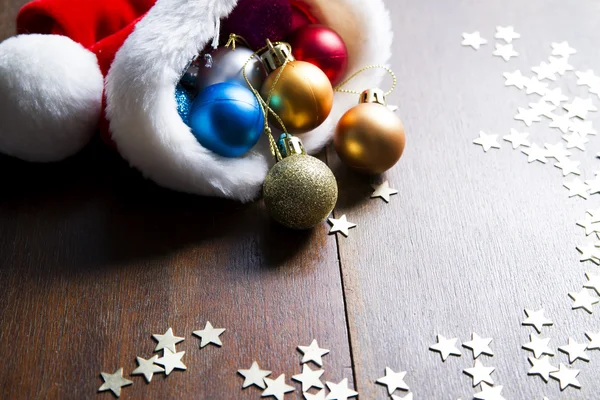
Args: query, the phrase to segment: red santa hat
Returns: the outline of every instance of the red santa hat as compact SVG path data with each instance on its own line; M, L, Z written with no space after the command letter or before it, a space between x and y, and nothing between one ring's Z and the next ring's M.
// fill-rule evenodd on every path
M78 152L99 129L108 133L121 155L146 176L163 186L185 192L249 201L257 197L272 160L264 142L239 159L220 157L201 146L177 113L174 89L186 64L218 34L216 21L230 16L239 0L37 0L22 8L17 21L19 35L0 44L0 146L0 152L29 161L40 162L58 161ZM382 0L293 0L294 5L307 15L306 21L315 19L337 31L346 42L349 54L349 73L369 64L385 64L389 59L392 39L391 22ZM308 152L318 152L331 138L333 127L344 111L356 103L356 97L337 93L334 109L326 122L316 130L302 136ZM353 84L360 90L377 86L382 76L376 70L356 78ZM303 18L294 18L295 25Z

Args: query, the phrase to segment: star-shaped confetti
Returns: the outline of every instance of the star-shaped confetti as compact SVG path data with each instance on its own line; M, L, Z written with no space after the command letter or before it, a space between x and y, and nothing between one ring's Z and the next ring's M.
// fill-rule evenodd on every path
M104 382L97 391L101 392L110 390L116 397L120 397L122 387L128 386L133 384L133 382L123 377L123 368L121 368L112 374L102 372L101 376Z
M589 139L585 137L580 136L578 133L573 132L567 135L563 135L562 137L567 143L566 147L569 149L573 148L577 148L582 151L585 151L585 144L589 142Z
M193 335L197 336L201 339L200 348L204 347L211 343L218 346L223 346L219 336L224 333L226 329L221 329L223 328L218 329L214 328L211 323L207 321L204 330L198 330L193 332Z
M555 67L551 64L549 64L545 62L541 62L539 66L536 66L532 67L532 71L536 74L538 79L541 80L548 79L554 81L556 80L556 74Z
M404 378L407 373L404 371L396 373L391 368L387 367L385 369L385 376L376 380L376 383L387 386L388 392L391 396L397 389L408 391L409 389L408 385L404 382Z
M163 356L155 361L156 364L163 366L165 370L165 374L168 375L175 369L186 370L187 368L180 359L185 355L185 351L175 353L166 347L163 351Z
M499 149L501 147L500 146L497 141L497 136L499 135L487 134L480 130L479 135L480 137L474 140L473 141L474 144L482 146L482 147L485 153L486 152L493 148Z
M550 89L546 90L544 96L543 94L542 100L549 102L556 106L560 105L561 103L566 101L570 99L567 96L563 95L562 92L561 88L557 88L553 89Z
M408 393L403 397L401 397L397 395L393 395L391 396L392 400L413 400L413 395L412 393Z
M591 98L584 99L579 97L575 97L571 103L564 104L563 108L568 111L568 115L577 117L584 120L587 116L588 112L597 112L598 108L594 105Z
M591 261L600 266L600 250L597 246L593 245L583 245L575 247L581 254L580 261L583 262L587 261Z
M475 360L474 367L464 369L463 372L468 375L472 377L472 381L473 387L478 386L481 382L485 382L493 386L494 382L491 376L495 369L494 367L485 367L480 360Z
M357 227L357 225L353 223L348 221L345 214L338 219L332 218L327 219L332 226L328 234L333 234L339 232L348 238L349 233L349 229Z
M511 44L502 45L497 43L495 49L492 54L496 56L502 57L505 61L509 61L512 57L516 57L520 54L519 53L515 51L513 45Z
M255 360L249 369L241 369L237 371L244 379L242 386L243 390L244 389L253 385L265 390L266 386L264 380L267 377L271 374L271 371L265 370L261 370L257 362Z
M548 345L551 339L549 338L542 338L532 333L530 336L530 342L522 345L522 348L533 352L535 358L538 358L545 354L547 355L554 356L554 352Z
M583 286L585 287L583 288L593 289L596 293L600 295L600 275L594 274L588 271L585 275L588 280Z
M437 337L437 343L430 346L429 350L440 353L442 360L445 361L451 355L460 357L461 353L456 347L457 338L448 339L443 336L438 334Z
M371 196L371 198L379 198L383 199L386 203L390 203L390 196L393 195L398 194L398 190L391 188L387 180L381 184L377 185L371 185L374 191Z
M572 369L568 367L562 363L560 363L558 371L550 373L551 377L559 381L561 390L565 390L568 386L572 386L576 388L581 388L580 384L576 377L580 374L580 370Z
M569 189L569 197L573 197L578 196L584 199L587 199L589 195L588 190L589 192L589 186L583 182L578 178L576 178L569 182L564 182L563 185L565 188Z
M159 357L160 356L156 355L151 358L147 360L140 357L136 357L136 359L138 366L130 375L143 375L147 383L150 383L154 374L157 373L164 372L163 368L155 364Z
M308 365L304 364L303 366L302 373L297 375L293 375L292 379L302 384L302 391L305 392L314 387L322 389L324 386L320 379L325 371L321 369L319 370L312 370Z
M545 382L548 382L551 373L560 370L554 366L550 364L550 357L545 354L542 358L527 357L532 367L528 372L528 375L537 375L541 377Z
M579 308L586 310L589 314L593 313L593 305L594 305L600 302L600 298L591 296L587 289L583 289L579 292L573 292L569 293L569 297L574 301L572 305L572 309L581 309Z
M537 144L533 143L529 148L525 148L521 150L522 153L527 155L528 157L528 162L531 163L537 161L541 162L542 163L546 163L547 161L546 155L546 151L538 146Z
M549 158L553 158L558 161L560 161L572 155L572 153L564 147L563 143L558 143L554 145L549 144L545 144L546 152L546 156Z
M518 111L518 112L514 117L515 120L524 121L525 125L530 126L535 122L540 122L541 120L536 110L532 109L527 109L520 107L519 106Z
M295 390L293 386L287 385L285 382L285 374L281 374L278 378L274 380L269 378L264 378L266 388L263 392L261 397L274 397L278 400L283 400L286 393L293 392Z
M514 129L510 129L510 135L503 136L503 140L510 142L512 144L512 148L515 149L519 148L520 146L524 146L529 147L530 143L527 138L530 134L525 132L521 133Z
M589 187L589 191L590 195L598 193L600 193L600 174L599 176L600 171L595 172L595 178L590 180L586 180L585 182ZM595 217L592 213L594 223L600 222L600 214L596 215Z
M478 31L476 31L472 33L464 33L462 34L463 40L461 44L464 46L471 46L474 50L479 50L480 46L486 44L487 40L483 39Z
M317 393L316 394L312 394L307 392L303 393L305 400L326 400L326 392L323 388L323 390L321 390Z
M156 352L162 350L166 348L172 351L172 352L176 352L175 344L182 342L186 338L174 336L172 329L173 328L169 328L164 335L156 334L151 335L153 338L158 341L157 345L154 351Z
M516 70L512 73L508 72L503 73L504 79L505 77L505 86L514 86L522 90L525 86L528 81L527 77L523 76L520 70Z
M529 107L539 116L544 116L548 118L552 118L553 114L553 112L558 107L551 103L547 102L541 98L538 102L530 103L529 102Z
M524 310L527 317L522 323L523 326L533 326L539 334L541 333L542 327L545 326L550 326L554 323L549 319L545 317L543 308L537 311L534 311L530 309L526 309Z
M578 161L574 161L567 158L565 158L554 164L554 166L562 170L563 176L564 177L570 174L580 175L581 173L579 169L579 165L582 164Z
M585 335L590 341L587 346L587 350L600 350L600 332L596 333L590 332L586 332Z
M562 76L563 75L568 71L572 71L574 70L573 66L569 64L569 58L567 57L551 57L553 56L549 57L550 62L550 66L552 67L555 72Z
M518 39L522 36L520 34L515 32L513 26L501 27L503 26L498 26L497 25L496 30L495 38L504 40L507 43L511 43L514 39Z
M298 346L298 350L304 355L301 362L303 364L313 361L316 365L321 366L323 365L322 358L325 355L329 353L329 350L327 349L320 348L316 339L314 339L309 346Z
M348 388L348 378L344 378L338 385L332 382L326 382L327 385L330 391L329 395L326 398L326 400L346 400L349 398L358 396L357 392L353 390Z
M568 43L569 42L564 41L563 42L557 43L552 43L551 48L552 46L552 55L555 56L559 56L564 58L568 58L571 55L576 54L576 50L570 47Z
M464 342L462 346L466 348L471 349L473 353L473 358L476 359L482 354L490 356L495 355L489 346L492 340L491 338L484 338L480 337L477 333L473 332L472 335L472 341Z
M578 133L580 136L585 137L589 135L597 135L597 131L594 129L592 121L585 121L577 119L573 121L569 129L572 132Z
M552 113L551 115L550 113L551 122L549 123L549 127L559 129L561 132L566 133L568 132L570 127L572 123L571 117L569 114L559 115Z
M587 344L583 343L578 343L574 340L572 338L568 338L568 344L563 346L558 347L558 350L562 352L567 354L569 359L569 363L572 364L578 359L584 361L589 362L589 358L585 352L586 348L587 348Z
M503 387L502 385L495 386L491 386L485 383L481 383L481 392L474 394L474 399L481 400L506 400L501 394Z
M596 76L593 70L590 69L586 71L576 71L575 74L578 78L577 85L583 86L594 87L600 84L600 77Z
M537 94L541 96L545 96L548 92L548 83L539 81L535 76L525 82L526 94Z
M583 220L576 221L576 225L584 228L587 236L591 234L596 232L600 232L600 218L596 217L593 217L589 215L586 215Z

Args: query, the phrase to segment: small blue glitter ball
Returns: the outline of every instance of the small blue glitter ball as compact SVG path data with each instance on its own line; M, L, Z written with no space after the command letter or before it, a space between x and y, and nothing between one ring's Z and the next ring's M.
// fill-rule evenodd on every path
M175 92L175 97L177 105L177 110L179 115L184 122L189 126L190 113L192 102L192 96L190 92L181 85L177 85Z
M224 157L239 157L253 148L259 140L264 130L264 116L257 99L249 89L237 83L229 82L223 82L208 87L198 94L192 105L189 121L192 132L200 144L206 148Z

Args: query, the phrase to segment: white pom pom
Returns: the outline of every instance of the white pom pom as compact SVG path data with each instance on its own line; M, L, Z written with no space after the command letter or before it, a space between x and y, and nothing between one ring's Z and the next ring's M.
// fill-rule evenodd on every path
M0 152L28 161L41 162L59 161L76 153L87 144L96 130L102 108L103 78L95 55L65 36L32 34L13 37L0 44Z

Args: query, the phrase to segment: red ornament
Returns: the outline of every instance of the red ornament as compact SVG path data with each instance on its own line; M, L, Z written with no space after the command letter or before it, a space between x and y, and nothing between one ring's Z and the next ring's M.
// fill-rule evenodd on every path
M310 24L318 24L319 22L311 13L306 5L301 1L295 0L291 0L292 12L292 31L296 31L295 30Z
M298 29L287 38L287 42L292 46L292 53L297 60L311 63L323 70L330 80L333 86L341 82L347 70L348 62L348 53L347 48L342 38L333 30L323 25L311 24Z

